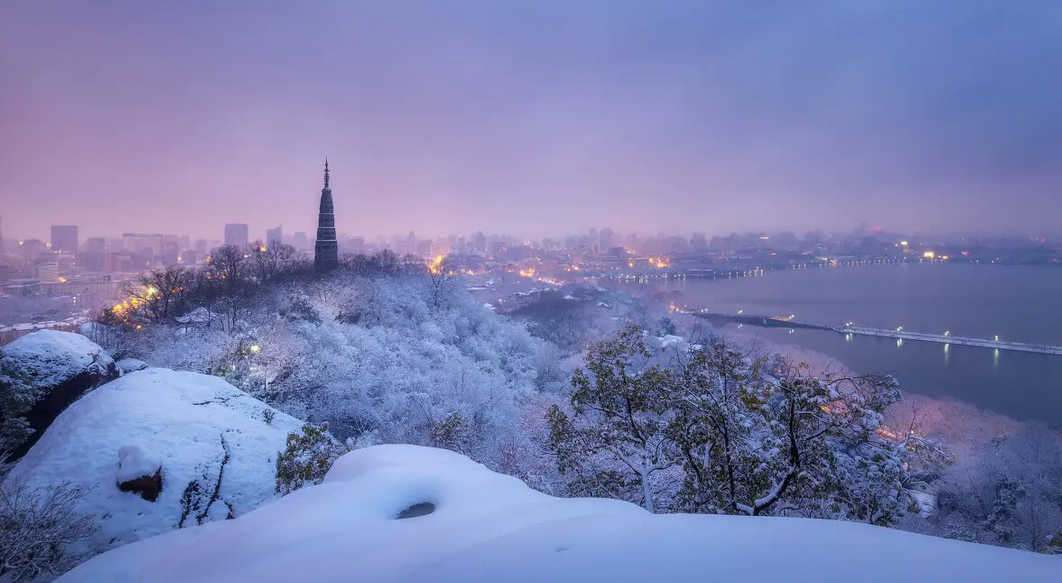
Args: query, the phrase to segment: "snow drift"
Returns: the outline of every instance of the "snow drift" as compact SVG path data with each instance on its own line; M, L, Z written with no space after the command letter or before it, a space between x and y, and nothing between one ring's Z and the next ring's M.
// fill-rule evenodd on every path
M95 539L71 550L75 556L86 556L184 526L242 515L274 497L276 455L284 448L287 433L299 430L301 422L278 411L267 424L264 412L270 408L216 377L161 369L148 369L131 373L93 391L66 409L6 479L25 480L28 487L55 486L66 481L92 489L75 510L87 515L95 515L102 529Z
M235 520L174 532L111 551L84 563L60 579L62 583L99 582L316 582L446 582L459 583L699 581L751 583L787 581L890 583L913 576L932 582L1062 581L1062 562L1056 557L929 537L855 523L799 519L688 515L652 515L633 505L615 500L555 498L530 490L517 479L497 474L453 452L413 446L387 445L358 450L339 459L322 485L304 489Z

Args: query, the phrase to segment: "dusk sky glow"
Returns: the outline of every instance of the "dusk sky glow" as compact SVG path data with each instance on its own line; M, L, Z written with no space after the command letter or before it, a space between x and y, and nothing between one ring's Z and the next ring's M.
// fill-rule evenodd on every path
M850 228L862 221L907 230L1062 229L1062 4L1057 0L1002 1L848 0L794 2L481 0L448 2L106 1L95 2L10 0L0 6L0 213L5 237L45 237L51 224L77 224L83 237L134 232L161 232L219 239L225 222L248 222L253 239L280 223L286 232L314 230L325 155L330 159L338 229L355 236L415 232L427 236L482 230L527 235L563 234L608 226L619 231L706 232Z

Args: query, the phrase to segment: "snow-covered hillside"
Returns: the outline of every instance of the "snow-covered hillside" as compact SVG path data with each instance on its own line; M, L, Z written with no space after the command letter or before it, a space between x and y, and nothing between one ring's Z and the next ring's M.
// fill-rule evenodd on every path
M518 479L496 474L456 453L413 446L387 445L354 451L339 459L322 485L303 489L235 520L171 533L114 550L79 566L59 580L64 583L181 582L256 583L436 582L461 583L702 581L754 583L783 581L889 583L910 579L939 583L1054 582L1062 580L1062 560L1054 557L929 537L855 523L799 519L688 515L652 515L633 505L611 500L554 498L528 489ZM436 509L426 516L398 519L404 510L426 502Z
M215 377L163 369L149 369L130 373L89 393L64 411L8 476L7 480L25 480L28 487L53 487L66 481L92 489L76 508L79 513L95 516L102 529L94 539L72 550L75 556L86 556L177 528L183 519L184 526L241 515L274 498L276 456L285 446L286 435L301 428L301 421L276 411L267 424L265 411L271 408ZM211 505L210 501L220 478L219 494ZM193 481L198 491L185 494ZM185 500L194 505L187 513ZM219 477L224 461L224 475Z

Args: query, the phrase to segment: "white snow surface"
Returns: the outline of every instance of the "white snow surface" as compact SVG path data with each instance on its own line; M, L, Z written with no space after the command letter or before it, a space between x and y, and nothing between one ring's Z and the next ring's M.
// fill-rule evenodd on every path
M26 380L35 386L44 387L58 384L86 370L102 374L114 363L110 356L98 345L80 334L50 330L39 330L15 340L3 347L3 357L17 362L21 373L28 376Z
M1009 581L1053 582L1062 580L1062 560L1057 557L930 537L856 523L802 519L695 515L654 515L626 502L597 499L559 499L531 490L515 478L493 473L457 453L415 446L385 445L353 451L337 461L323 484L303 489L235 520L170 533L111 551L84 563L58 580L63 583L128 582L313 583L380 582L512 583L535 582L667 583L685 581L760 583L794 582L835 583L892 583L913 577L935 583L971 583ZM400 511L422 501L437 505L434 514L397 521Z
M141 360L132 358L125 358L116 362L116 365L121 374L127 374L148 368L149 366L147 363Z
M152 476L162 467L162 458L154 453L148 452L136 445L127 445L118 449L119 467L115 477L118 484L146 476Z
M101 529L96 538L72 550L75 557L89 555L175 529L180 520L184 490L192 479L200 481L208 499L213 490L224 455L223 438L230 454L220 488L221 500L213 505L207 519L224 519L228 512L227 501L237 517L274 498L276 455L284 449L287 433L299 430L303 422L277 411L270 426L263 419L263 411L269 407L215 376L151 368L134 372L102 386L69 406L11 472L8 479L25 478L30 487L50 487L66 481L93 488L76 509L86 515L95 515ZM121 492L116 484L155 471L161 464L163 488L156 502L145 501L136 492Z

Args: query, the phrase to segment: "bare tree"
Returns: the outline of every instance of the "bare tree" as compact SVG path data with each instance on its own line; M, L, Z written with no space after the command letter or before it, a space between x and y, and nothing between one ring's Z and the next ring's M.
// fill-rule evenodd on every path
M65 556L66 547L91 536L99 529L90 516L80 516L74 509L77 503L90 489L65 482L53 488L29 488L22 477L7 481L0 489L0 580L24 581L33 579L43 574L60 574L71 566Z
M455 275L452 262L444 258L428 265L428 273L431 302L432 308L438 309L451 291L453 286Z
M189 277L188 271L183 266L171 265L139 276L136 280L125 285L124 290L136 314L144 317L154 323L164 322L179 314L185 305L186 295L186 287Z
M425 268L425 263L420 257L414 254L408 253L399 258L399 269L408 273L422 273Z
M249 246L250 264L259 283L266 284L282 279L285 274L292 266L298 253L293 246L284 244L277 244L267 247L257 240Z
M344 266L351 270L356 274L368 277L372 279L382 275L389 275L397 273L402 269L402 259L392 251L385 249L371 256L363 255L355 255L344 258Z
M223 322L225 329L233 329L249 306L248 298L250 290L247 274L248 268L247 257L242 249L236 246L226 245L218 249L212 254L208 267L208 276L216 287L223 312Z

